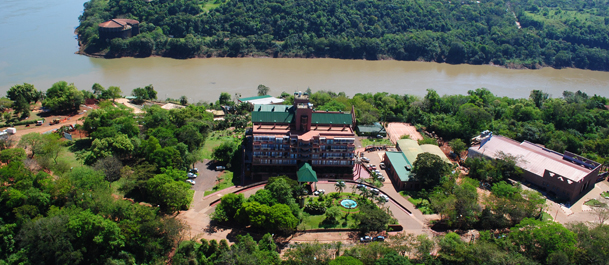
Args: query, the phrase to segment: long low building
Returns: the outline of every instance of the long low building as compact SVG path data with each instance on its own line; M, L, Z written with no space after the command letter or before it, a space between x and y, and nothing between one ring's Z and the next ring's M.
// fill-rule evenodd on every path
M386 165L386 171L392 181L394 187L398 190L414 190L420 187L419 182L414 177L412 173L412 169L418 155L422 153L431 153L439 156L443 160L448 163L450 163L450 161L438 146L429 144L419 145L417 141L409 139L404 139L397 141L396 147L401 151L395 152L386 151L382 162Z
M527 141L521 143L506 137L491 134L469 149L468 157L482 157L495 159L499 157L502 152L519 158L516 165L524 170L523 178L527 181L533 183L549 193L549 194L572 202L584 195L594 187L601 165L601 164L577 155L567 151L563 154L546 148Z
M285 99L276 98L269 95L264 95L262 96L250 97L237 99L239 104L240 103L248 103L254 105L258 104L263 105L278 105L283 104L284 100Z

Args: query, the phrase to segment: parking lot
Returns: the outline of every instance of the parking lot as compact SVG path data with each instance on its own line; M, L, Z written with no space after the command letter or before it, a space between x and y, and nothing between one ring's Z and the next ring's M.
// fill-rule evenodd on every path
M370 152L364 151L363 153L365 157L369 159L371 161L367 163L363 163L363 165L375 165L377 169L381 171L381 173L385 178L384 185L390 185L392 184L390 179L389 178L385 169L381 169L380 166L381 161L382 163L382 158L384 155L385 151L376 151ZM368 177L370 177L369 175L368 173Z
M193 199L193 201L199 201L203 196L205 191L213 188L215 184L217 177L223 172L219 171L216 171L212 165L209 160L204 160L196 163L195 166L198 170L197 178L194 179L196 183L191 188L196 191Z

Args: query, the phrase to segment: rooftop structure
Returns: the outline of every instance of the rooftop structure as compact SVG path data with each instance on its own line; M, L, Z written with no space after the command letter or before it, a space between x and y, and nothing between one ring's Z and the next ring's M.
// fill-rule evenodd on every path
M436 145L428 144L419 145L417 141L409 139L402 139L397 141L396 147L403 152L407 159L413 163L416 159L419 154L427 152L437 155L445 161L445 162L450 163L450 160L446 156L442 150Z
M418 188L418 183L414 178L412 172L412 168L419 154L424 153L431 153L439 156L443 160L448 163L452 163L450 161L438 146L429 144L419 145L417 141L409 139L402 139L397 141L397 147L401 152L386 152L383 160L387 167L387 171L394 185L398 189L413 189Z
M316 172L312 169L311 165L307 163L304 163L300 168L297 173L297 178L298 182L316 182L318 181Z
M412 180L411 178L413 177L411 172L412 170L412 166L409 162L405 156L403 152L394 152L388 151L384 153L389 161L389 163L399 179L403 182L407 182Z
M377 122L371 125L358 125L357 127L358 135L363 136L365 135L374 136L380 135L385 136L387 133L384 127L379 123Z
M267 105L255 104L252 113L251 162L251 170L252 176L262 179L274 175L294 175L298 169L297 166L308 162L317 173L324 177L352 177L352 169L354 165L355 137L353 130L354 118L352 114L340 112L316 111L310 102L306 93L298 92L295 95L294 105Z
M521 143L506 137L491 134L481 138L478 144L472 146L469 150L468 156L473 157L483 157L495 159L499 157L501 153L512 155L518 158L517 166L523 169L524 173L523 178L546 190L557 197L563 197L571 201L577 199L578 197L594 187L601 164L569 152L562 154L539 145L526 141Z
M263 104L274 105L281 104L285 101L284 100L279 98L273 97L269 95L263 95L265 96L260 96L243 98L239 98L237 102L242 103L244 102L249 103L253 105L258 104Z
M100 39L105 40L109 40L115 38L123 38L123 39L138 35L139 33L139 21L131 19L120 19L116 18L99 24L99 35Z

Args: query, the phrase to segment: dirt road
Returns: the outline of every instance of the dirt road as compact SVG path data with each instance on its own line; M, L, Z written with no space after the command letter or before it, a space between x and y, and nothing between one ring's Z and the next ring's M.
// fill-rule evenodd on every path
M66 125L82 124L82 120L78 120L83 117L84 117L88 114L86 113L79 114L69 117L66 121L58 123L50 126L48 122L40 126L30 125L30 127L26 127L20 126L17 128L17 132L15 135L16 138L20 138L23 135L34 132L43 133L51 130L58 129L63 126Z
M122 98L118 98L120 99L116 99L116 102L123 104L128 107L132 109L134 114L145 113L141 109L131 104L128 99Z

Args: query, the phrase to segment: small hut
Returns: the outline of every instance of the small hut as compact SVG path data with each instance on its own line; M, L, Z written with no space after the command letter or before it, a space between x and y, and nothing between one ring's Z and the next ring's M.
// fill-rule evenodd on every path
M99 35L100 39L105 40L110 40L116 38L121 38L125 39L139 34L139 21L131 19L120 19L112 19L108 21L99 24Z

